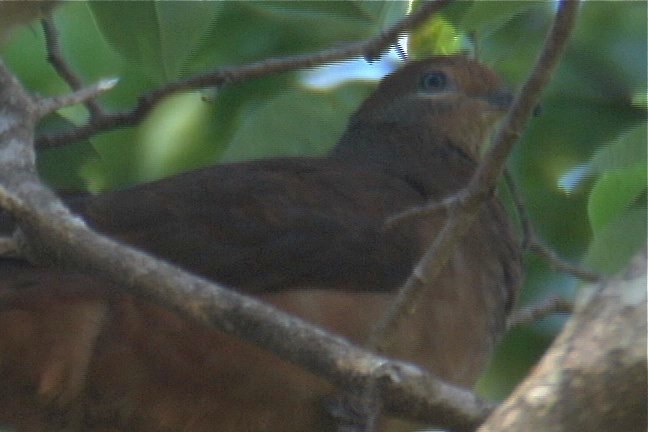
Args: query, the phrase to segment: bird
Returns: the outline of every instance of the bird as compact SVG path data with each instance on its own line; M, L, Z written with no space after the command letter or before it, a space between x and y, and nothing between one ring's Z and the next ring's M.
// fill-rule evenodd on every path
M494 70L465 54L410 61L384 79L350 118L346 129L329 154L319 157L282 157L221 164L114 191L65 196L66 204L94 230L229 288L257 298L362 346L408 276L447 220L443 211L385 226L386 219L431 202L440 202L464 189L474 173L494 128L511 104L512 92ZM158 432L175 431L268 432L335 431L336 420L329 403L336 390L330 383L251 344L186 319L157 304L131 294L101 276L69 268L33 265L19 258L0 258L0 422L21 431L70 430ZM400 326L387 355L417 364L449 382L472 389L501 337L523 280L521 252L514 225L496 194L486 199L468 233L459 241L442 273L428 288L413 313ZM413 430L413 424L386 416L379 424L380 432ZM4 229L12 227L5 216Z

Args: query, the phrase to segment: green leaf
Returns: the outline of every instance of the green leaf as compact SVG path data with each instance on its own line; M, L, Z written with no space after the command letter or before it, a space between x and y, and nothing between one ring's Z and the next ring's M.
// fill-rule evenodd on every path
M164 2L155 1L131 2L111 1L113 2L90 2L89 5L98 28L109 43L123 58L143 69L145 74L156 81L161 82L176 78L180 75L184 64L206 33L215 15L221 6L220 2L192 2L188 4L174 1Z
M610 171L603 174L596 182L590 194L588 205L588 214L591 226L595 233L602 230L605 226L628 210L631 205L646 189L647 181L646 172L647 166L645 160L630 167Z
M456 53L462 51L472 51L477 48L478 57L483 58L483 48L487 39L530 9L539 6L539 2L519 1L490 2L476 1L462 1L452 3L442 9L441 13L434 16L425 24L414 31L409 40L409 53L418 58L434 55L444 55ZM414 7L420 2L415 0ZM519 37L514 44L519 44ZM528 23L524 23L528 28Z
M249 2L223 2L224 6L216 18L203 42L193 55L189 65L196 70L203 70L217 64L239 64L275 56L302 53L312 53L313 51L337 46L341 43L357 40L362 40L375 35L388 24L403 16L407 7L407 2L379 1L333 1L321 2L251 1Z
M598 150L592 158L589 164L590 171L595 172L604 172L611 169L616 169L628 167L634 165L639 161L645 161L648 157L648 152L646 144L647 127L648 123L645 122L627 132L618 139Z
M92 138L92 143L100 158L92 160L84 166L81 174L88 180L88 189L94 192L106 190L133 184L141 180L137 172L139 156L138 128L121 128L109 132L97 135Z
M79 142L71 143L59 148L47 149L39 151L37 161L39 174L49 185L57 189L70 191L79 190L84 190L87 182L83 174L84 167L90 162L98 159L98 154L87 139ZM68 130L75 125L59 114L55 113L46 117L38 126L39 134L54 134L63 130Z
M222 156L222 161L226 162L274 156L317 155L325 154L335 143L346 125L348 117L366 95L371 87L365 83L352 83L340 87L331 92L322 92L298 88L290 90L266 102L246 115L243 123L231 141L229 146Z
M290 2L282 1L272 2L254 2L255 7L283 15L283 19L289 18L296 19L342 20L361 21L373 24L383 24L398 15L402 17L408 8L406 2L381 1L329 1L325 2L295 1Z
M470 7L461 15L460 19L456 21L458 27L467 32L475 32L479 38L486 37L498 30L507 23L514 17L525 12L529 9L538 5L538 2L520 1L492 1L488 2L480 1L474 1Z
M430 21L413 32L408 39L408 52L411 58L425 58L434 55L447 55L459 52L463 46L463 34L454 27L451 23L441 16L437 16Z
M594 239L591 243L584 261L586 265L598 271L610 274L616 273L625 267L632 256L642 247L646 244L646 207L641 208L634 208L624 213L595 233Z
M648 110L648 89L644 88L640 90L635 92L632 97L632 105L641 108L645 110Z
M212 105L203 101L198 92L189 92L172 96L162 102L140 126L142 145L141 150L142 156L137 171L139 176L145 179L155 179L192 168L199 164L192 158L194 151L201 151L201 157L196 158L204 164L210 160L208 155L210 149L204 143L213 141L214 137L209 135L210 131L208 125L213 122L213 116Z

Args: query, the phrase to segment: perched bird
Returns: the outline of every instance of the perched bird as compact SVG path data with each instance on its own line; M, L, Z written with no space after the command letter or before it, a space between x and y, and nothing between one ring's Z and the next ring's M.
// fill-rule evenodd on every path
M385 230L385 220L409 208L445 198L465 186L479 163L481 147L510 103L511 95L498 76L479 62L458 54L411 62L386 78L354 114L338 144L326 158L280 158L219 165L119 191L69 197L67 204L96 230L239 291L250 294L362 345L395 293L446 221L443 212L409 220ZM99 276L52 268L38 268L20 260L2 259L0 265L0 424L12 425L20 431L71 430L159 432L167 431L274 432L333 431L333 421L323 402L336 390L323 380L252 345L188 321L163 308L127 294ZM520 251L510 222L496 196L485 203L467 235L459 242L442 274L427 291L415 313L401 325L390 356L418 363L451 383L473 387L501 335L521 281ZM383 431L408 430L405 423L386 418L380 426Z

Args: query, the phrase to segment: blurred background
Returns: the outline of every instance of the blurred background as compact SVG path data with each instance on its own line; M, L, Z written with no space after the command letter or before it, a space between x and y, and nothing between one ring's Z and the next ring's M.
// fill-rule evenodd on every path
M543 97L542 115L534 118L509 160L509 168L522 192L531 219L541 239L567 260L600 272L613 273L622 268L637 249L646 243L647 2L584 2L576 30L563 61ZM223 88L188 92L166 99L140 126L118 129L58 148L40 151L39 164L43 177L56 188L97 191L121 187L220 162L280 155L320 155L326 153L343 130L347 119L381 76L398 66L401 59L393 52L378 60L355 59L312 70L283 73ZM119 85L99 98L108 110L129 110L141 94L170 81L215 68L238 65L275 56L302 54L370 37L407 13L408 2L351 1L303 2L60 2L54 13L63 55L87 85L102 78L119 77ZM555 2L512 1L456 1L401 44L411 58L466 50L499 71L514 88L520 86L538 54L555 9ZM32 15L11 9L36 2L1 2L0 37L5 38L0 56L30 91L45 95L65 94L69 89L48 64L42 30L37 22L8 31L12 23L27 23ZM504 398L539 358L563 323L565 317L551 317L510 332L478 388L482 396ZM572 298L583 283L568 275L554 272L542 259L526 254L527 279L520 305L538 302L554 293ZM40 133L48 135L86 121L87 113L82 106L68 107L41 124Z

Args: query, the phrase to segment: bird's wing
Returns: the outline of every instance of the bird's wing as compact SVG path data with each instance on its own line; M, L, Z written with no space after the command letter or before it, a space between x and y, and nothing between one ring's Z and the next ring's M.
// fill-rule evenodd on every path
M254 291L266 291L308 286L361 290L394 290L407 275L419 251L414 230L401 229L385 231L383 225L386 217L423 201L423 197L407 183L376 168L351 166L338 160L290 158L217 166L120 191L72 199L69 203L100 231L203 275L236 288Z

